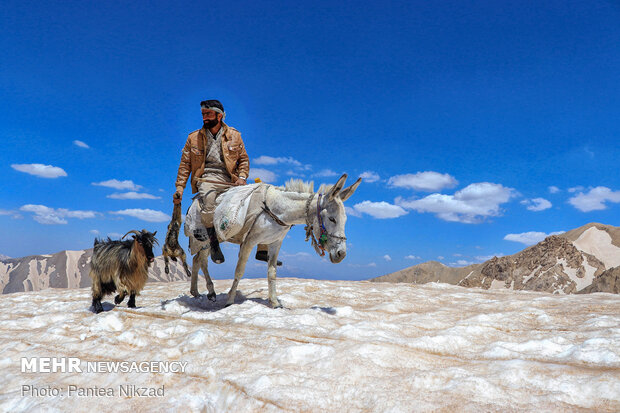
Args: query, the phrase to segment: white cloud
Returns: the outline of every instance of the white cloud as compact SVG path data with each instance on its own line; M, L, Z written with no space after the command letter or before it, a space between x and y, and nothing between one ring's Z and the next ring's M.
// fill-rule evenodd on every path
M449 264L449 266L454 267L463 267L474 264L474 262L466 260L460 259L462 260L456 260L458 261Z
M484 262L489 260L493 258L494 257L502 257L506 254L500 253L498 253L496 254L484 256L477 256L473 258L478 262Z
M126 209L118 211L111 211L110 214L129 216L140 219L144 221L151 222L165 222L170 221L171 217L163 212L150 209Z
M369 215L375 218L382 219L395 218L408 214L402 207L395 205L390 204L384 201L378 202L364 201L353 206L353 209L359 213L364 213Z
M521 205L525 205L528 210L536 212L545 210L551 208L552 206L551 202L543 198L533 198L535 199L530 199L521 201Z
M262 182L271 183L275 182L277 178L277 174L268 170L260 168L252 168L250 171L250 177L252 180L256 178L259 178Z
M569 203L582 212L588 212L596 210L603 210L607 208L604 202L616 203L620 203L620 191L613 191L609 188L600 186L598 187L592 188L586 193L581 192L569 199Z
M304 259L312 257L313 256L309 253L305 252L289 253L283 251L279 253L279 257L288 258L300 258Z
M150 195L152 194L143 193L139 193L132 191L124 193L114 193L110 195L107 196L107 198L116 199L126 200L131 199L129 200L148 199L161 199L161 197Z
M549 193L554 194L555 194L561 191L557 186L549 186L548 189Z
M116 238L120 239L124 234L117 233L113 232L109 233L108 232L107 237L108 237L112 239L116 239Z
M36 176L46 178L55 178L67 176L67 173L61 168L50 165L36 164L12 164L11 167L16 170L22 172L30 174Z
M78 140L74 140L73 143L74 144L79 147L87 149L91 148L88 145L82 141Z
M577 187L572 187L567 190L570 193L578 192L579 191L583 191L585 188L582 186L575 186Z
M136 184L129 180L120 181L115 179L104 181L96 183L94 181L91 185L113 188L119 190L123 190L136 191L141 190L142 186Z
M14 210L6 210L0 209L0 215L11 216L12 219L20 219L24 217L18 212Z
M389 186L407 188L426 192L439 191L444 188L451 188L457 185L458 181L450 175L431 171L427 171L414 174L397 175L390 178L388 181Z
M362 217L362 213L349 206L345 206L345 211L348 217L349 216Z
M421 257L413 255L410 254L410 255L405 256L404 258L408 260L420 260L421 258Z
M433 194L421 199L405 200L400 197L396 199L396 204L404 208L414 210L421 213L427 212L434 213L439 218L445 221L467 223L479 223L488 217L501 215L500 205L507 202L516 195L516 190L497 184L485 182L471 184L453 195Z
M312 175L316 177L321 177L325 178L330 177L340 176L340 174L330 169L324 169L320 171Z
M359 175L364 181L368 183L372 183L378 181L381 177L376 173L372 171L366 171Z
M89 233L94 235L98 235L101 233L98 230L94 229L93 229L89 231Z
M69 222L64 218L73 218L84 219L95 218L98 214L97 212L93 211L70 210L62 208L56 209L41 205L26 204L19 209L26 212L31 212L35 214L33 218L36 221L42 224L52 225L57 224L66 224Z
M531 231L517 234L507 234L504 238L504 240L512 241L521 243L528 246L536 244L542 241L547 237L553 235L557 235L563 233L563 231L549 233L549 234L542 232Z
M438 256L437 259L442 260L446 259L445 258L444 256Z
M390 261L393 259L389 256L391 255L387 255L387 254L383 256L384 259L389 262Z
M273 157L264 155L257 158L253 159L252 163L259 165L274 165L283 163L290 164L301 167L302 163L296 160L291 157Z

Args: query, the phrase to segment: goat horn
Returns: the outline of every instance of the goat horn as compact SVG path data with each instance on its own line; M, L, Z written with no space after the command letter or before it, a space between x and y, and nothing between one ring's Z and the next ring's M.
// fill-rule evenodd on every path
M135 230L131 230L125 234L121 239L121 240L125 238L128 234L133 233L134 233L139 236L140 235L142 234Z

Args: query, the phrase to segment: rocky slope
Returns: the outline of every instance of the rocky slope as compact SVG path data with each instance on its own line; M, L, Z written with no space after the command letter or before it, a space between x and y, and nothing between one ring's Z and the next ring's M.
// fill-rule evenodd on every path
M76 251L63 251L49 255L40 255L0 260L0 292L4 294L25 291L36 291L48 288L77 288L88 287L92 284L89 276L90 260L92 253L92 249ZM171 262L170 269L170 274L165 274L163 257L156 257L155 262L149 267L149 282L188 280L181 265Z
M511 256L495 257L484 263L461 268L450 268L437 263L424 263L370 281L406 282L417 283L433 281L445 282L466 287L475 287L487 289L504 289L542 291L552 293L572 293L607 292L618 293L620 286L618 279L620 263L620 228L596 223L592 223L563 234L549 237L539 243Z

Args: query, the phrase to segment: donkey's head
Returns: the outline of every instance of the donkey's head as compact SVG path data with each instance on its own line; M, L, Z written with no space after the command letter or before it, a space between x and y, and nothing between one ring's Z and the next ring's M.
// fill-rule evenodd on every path
M346 247L345 226L347 218L343 202L347 200L355 191L361 182L361 178L348 188L342 189L347 178L347 174L343 174L334 186L329 189L326 194L319 194L317 209L312 227L312 231L322 249L329 253L331 263L339 263L346 257Z

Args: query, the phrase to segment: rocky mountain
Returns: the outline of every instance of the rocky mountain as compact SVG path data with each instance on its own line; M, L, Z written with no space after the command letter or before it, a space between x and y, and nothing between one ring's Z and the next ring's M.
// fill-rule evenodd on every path
M89 287L91 283L89 272L92 249L76 251L63 251L49 255L40 255L0 260L0 292L4 294L9 293L27 291L36 291L48 288L76 288ZM184 280L188 279L181 264L170 262L170 274L165 274L163 256L155 257L155 262L149 267L149 282L163 282Z
M619 293L620 285L620 228L596 223L592 223L562 234L551 236L539 243L513 255L493 258L483 263L461 268L451 268L435 262L425 263L370 280L377 282L405 282L418 283L434 281L445 282L466 287L475 287L487 289L503 289L542 291L552 293L575 293L606 292Z
M456 284L482 264L476 264L464 267L449 267L437 261L429 261L389 274L369 280L376 282L402 282L418 284L422 284L430 282L439 282L451 284Z

